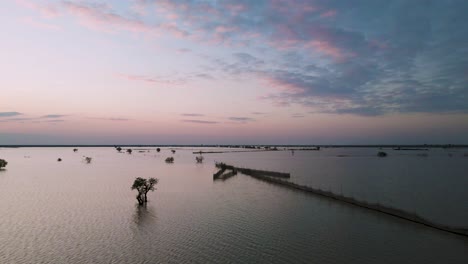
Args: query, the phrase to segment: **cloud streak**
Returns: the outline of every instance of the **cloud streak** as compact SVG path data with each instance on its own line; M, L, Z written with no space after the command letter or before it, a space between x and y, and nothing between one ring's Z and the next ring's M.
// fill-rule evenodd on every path
M248 122L252 122L256 121L255 119L248 117L228 117L228 120L232 121L245 123Z
M181 116L194 117L202 117L206 115L195 113L184 113L182 114L181 115Z
M67 115L53 114L48 114L50 115L46 115L39 117L42 118L55 118L53 119L60 118L65 116Z
M183 120L180 121L186 123L205 124L217 124L220 122L212 121L203 120L191 119L185 119Z
M16 112L0 112L0 117L9 117L22 115L22 113Z

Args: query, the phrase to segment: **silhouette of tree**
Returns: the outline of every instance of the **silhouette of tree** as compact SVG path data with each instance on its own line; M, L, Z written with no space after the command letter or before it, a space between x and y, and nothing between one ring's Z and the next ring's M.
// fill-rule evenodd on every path
M156 178L144 179L146 178L137 177L134 182L131 188L133 190L137 189L138 193L136 197L136 198L139 204L142 205L147 202L147 194L149 191L153 191L157 188L153 187L160 181Z
M386 157L387 155L387 153L385 152L378 152L377 156L380 157Z
M156 150L157 152L161 152L159 151L162 149L158 148Z
M123 151L122 150L122 148L120 147L116 147L116 150L119 152Z
M171 150L173 154L177 151L174 150Z
M203 163L204 157L200 155L201 156L197 156L196 158L196 162L199 163Z
M91 157L85 157L85 161L87 164L91 163L92 159Z
M173 157L170 157L166 158L165 162L168 163L173 163L174 162L174 158Z
M6 167L6 166L8 163L6 160L0 159L0 169Z
M74 150L73 148L73 152L77 152L79 150L75 148Z
M127 153L129 154L132 154L132 149L127 149Z

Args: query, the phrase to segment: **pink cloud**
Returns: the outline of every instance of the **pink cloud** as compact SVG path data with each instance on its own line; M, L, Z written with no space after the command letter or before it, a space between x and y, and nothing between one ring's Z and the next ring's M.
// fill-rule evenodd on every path
M238 29L237 27L231 26L226 26L220 25L222 26L217 26L215 29L216 32L219 33L226 33L234 31L237 31Z
M26 0L15 0L17 4L26 8L32 9L38 11L42 16L47 18L51 18L55 17L59 15L59 13L55 7L49 4L45 5L38 4L32 1Z
M268 86L274 87L278 89L282 92L285 92L289 94L299 94L304 92L306 90L303 88L299 87L296 85L285 80L283 80L279 78L275 78L271 76L259 73L258 76L259 80L263 82Z
M311 41L305 46L307 46L314 49L314 50L324 54L330 56L339 61L341 61L347 58L347 57L344 51L333 45L329 42L320 40L313 40L315 41Z
M67 1L62 3L62 6L71 14L79 18L80 22L94 29L99 29L107 31L113 31L113 28L109 27L111 25L116 25L120 28L130 31L137 32L150 31L152 28L141 21L132 19L129 19L109 11L108 10L107 6L99 5L101 6L91 6L80 4L75 3Z
M181 38L187 37L191 34L190 33L178 27L176 23L167 23L159 25L159 28L165 30L165 31L170 33L174 36Z
M320 17L325 18L335 17L337 13L336 10L329 10L320 14Z

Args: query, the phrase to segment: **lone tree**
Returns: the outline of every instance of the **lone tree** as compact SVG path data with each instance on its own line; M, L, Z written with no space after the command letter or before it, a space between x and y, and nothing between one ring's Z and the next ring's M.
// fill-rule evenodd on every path
M156 151L159 152L160 152L160 148L157 148Z
M129 154L132 154L132 149L127 149L127 153Z
M116 147L116 150L119 152L123 151L122 150L122 148L120 147Z
M131 188L132 190L136 189L138 192L136 199L137 199L139 204L142 205L147 202L147 194L149 191L153 191L157 188L153 187L158 183L158 179L156 178L149 178L149 180L144 178L140 177L136 178Z
M2 159L0 159L0 169L1 169L5 167L7 167L5 166L9 163L8 162Z

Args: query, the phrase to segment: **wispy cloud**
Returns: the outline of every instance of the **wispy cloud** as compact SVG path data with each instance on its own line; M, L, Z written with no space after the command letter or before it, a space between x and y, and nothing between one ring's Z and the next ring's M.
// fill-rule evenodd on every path
M22 113L16 112L0 112L0 117L9 117L22 115Z
M18 118L13 118L1 119L0 122L6 123L10 122L29 123L55 123L64 122L67 120L61 119L53 119L38 117L16 117Z
M64 117L67 115L54 114L50 114L48 115L44 115L39 118L59 118Z
M146 32L152 30L151 26L137 19L129 18L114 12L109 4L88 3L79 3L71 1L62 1L59 7L78 19L82 24L91 28L107 31L124 30L135 32Z
M255 119L248 117L228 117L228 120L238 122L251 122L256 121Z
M66 120L60 119L54 119L52 120L48 120L42 122L55 123L66 122Z
M160 77L156 76L152 77L143 75L120 74L118 74L118 75L119 77L130 81L135 81L144 82L150 84L155 84L176 85L181 85L187 82L187 78L181 77L170 77L172 78L166 77Z
M220 122L213 121L201 120L185 119L186 120L181 120L181 122L188 123L207 124L217 124Z
M130 121L133 120L128 118L114 117L88 117L88 119L100 120L107 121Z
M296 114L292 114L291 117L294 118L301 118L305 117L305 115L297 113Z
M10 118L6 119L2 119L7 122L10 121L24 121L37 120L37 118Z
M17 2L21 5L36 10L44 17L68 17L89 28L102 31L152 34L188 40L191 46L184 43L175 47L191 47L176 50L180 53L186 53L202 44L209 50L219 47L228 47L236 51L215 58L207 63L212 71L189 73L169 77L121 74L120 78L152 84L179 85L200 78L208 81L221 79L217 74L233 78L249 77L271 89L260 98L278 106L287 107L298 105L308 108L313 112L361 115L365 116L392 113L424 113L468 112L468 87L466 51L468 44L468 19L465 13L468 8L468 1L432 1L422 4L418 1L397 0L391 1L361 0L357 6L353 1L297 0L222 1L158 0L138 0L127 6L108 2L101 4L94 2L61 1L54 4L46 4L23 0Z
M195 117L200 117L205 116L204 114L192 113L185 113L181 114L182 116Z

